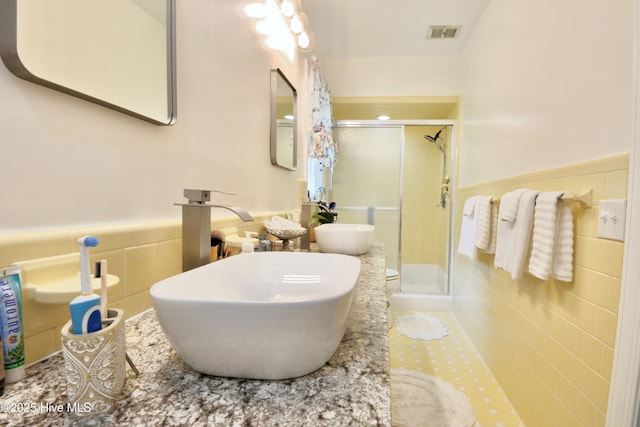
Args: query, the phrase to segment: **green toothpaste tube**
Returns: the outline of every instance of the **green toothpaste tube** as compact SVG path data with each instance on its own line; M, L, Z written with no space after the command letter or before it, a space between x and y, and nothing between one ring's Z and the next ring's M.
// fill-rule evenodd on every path
M20 275L20 268L16 266L0 269L0 335L2 339L5 373L5 380L7 384L21 380L24 376L24 366L25 360L24 343L22 319L22 299Z

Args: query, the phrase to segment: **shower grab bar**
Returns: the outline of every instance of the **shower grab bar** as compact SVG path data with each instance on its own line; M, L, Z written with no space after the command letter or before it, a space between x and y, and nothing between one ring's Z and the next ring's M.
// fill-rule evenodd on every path
M563 193L560 199L568 203L576 202L581 204L584 208L591 208L593 203L592 199L593 197L593 189L589 189L589 190L581 194L576 195L576 194L571 192L567 192ZM494 197L491 202L494 203L499 203L500 199Z

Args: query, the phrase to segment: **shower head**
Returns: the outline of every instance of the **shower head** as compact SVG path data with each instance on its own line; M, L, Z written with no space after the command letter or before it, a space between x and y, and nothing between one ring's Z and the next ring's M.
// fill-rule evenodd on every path
M446 126L442 128L433 136L428 135L424 135L424 138L429 141L435 144L438 148L443 154L445 153L445 149L443 144L439 143L438 140L440 137L441 133L445 128L446 130Z
M436 143L436 142L440 137L441 131L445 128L441 129L433 136L433 137L429 135L424 135L424 138L431 142Z

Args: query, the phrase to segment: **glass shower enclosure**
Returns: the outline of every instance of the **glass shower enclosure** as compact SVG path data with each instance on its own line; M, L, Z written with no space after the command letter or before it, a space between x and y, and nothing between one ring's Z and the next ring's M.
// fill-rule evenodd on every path
M376 226L374 241L384 242L387 267L401 272L401 293L445 295L449 293L449 277L451 254L451 188L453 148L453 121L422 121L410 124L404 123L387 124L359 122L340 122L332 129L339 148L338 159L332 175L329 193L337 205L338 221L342 223L368 223ZM433 137L440 130L436 143L428 139L425 135Z

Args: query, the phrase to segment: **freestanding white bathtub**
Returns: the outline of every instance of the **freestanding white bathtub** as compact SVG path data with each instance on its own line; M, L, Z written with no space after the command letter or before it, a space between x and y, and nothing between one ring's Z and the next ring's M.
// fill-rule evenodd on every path
M342 339L348 323L361 264L359 259L348 255L314 253L259 252L238 255L191 270L163 280L153 285L150 291L158 319L165 335L180 358L195 370L205 374L228 377L262 379L281 379L298 377L319 369L330 359Z

